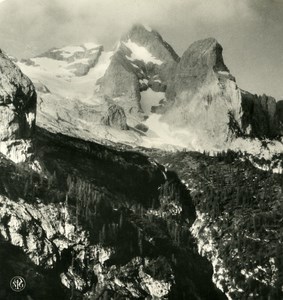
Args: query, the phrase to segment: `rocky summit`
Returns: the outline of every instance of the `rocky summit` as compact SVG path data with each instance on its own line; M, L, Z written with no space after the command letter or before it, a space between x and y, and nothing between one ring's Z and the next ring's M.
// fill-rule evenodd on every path
M224 144L230 133L231 127L228 125L233 121L238 128L241 123L241 95L240 90L237 86L234 78L229 72L223 61L221 45L214 38L210 38L193 43L183 55L177 66L172 80L166 92L166 98L168 107L165 112L163 120L173 127L184 129L197 135L201 143L206 144L216 143L220 145Z
M170 79L172 71L176 65L179 58L170 45L164 41L158 33L150 28L145 27L141 25L134 25L121 39L110 63L109 67L102 78L99 80L100 88L99 92L113 98L118 98L124 108L126 113L134 115L138 113L144 113L141 104L141 92L150 88L156 92L164 92Z

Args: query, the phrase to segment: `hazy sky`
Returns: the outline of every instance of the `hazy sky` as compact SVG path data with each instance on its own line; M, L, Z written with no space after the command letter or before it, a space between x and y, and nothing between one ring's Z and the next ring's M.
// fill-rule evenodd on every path
M165 40L170 43L180 56L190 44L196 40L208 37L215 37L222 45L224 49L224 59L231 72L236 78L240 87L259 94L266 93L274 96L278 99L283 99L283 0L119 0L0 0L0 48L18 57L25 57L40 53L51 47L93 41L104 45L106 49L111 49L120 37L133 23L138 22L144 23L159 31Z

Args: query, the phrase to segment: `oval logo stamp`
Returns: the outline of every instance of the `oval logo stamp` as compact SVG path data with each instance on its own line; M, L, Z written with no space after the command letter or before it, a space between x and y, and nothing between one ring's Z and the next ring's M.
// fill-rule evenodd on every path
M20 292L24 290L26 286L26 282L24 278L21 276L14 276L10 281L10 286L12 290L16 292Z

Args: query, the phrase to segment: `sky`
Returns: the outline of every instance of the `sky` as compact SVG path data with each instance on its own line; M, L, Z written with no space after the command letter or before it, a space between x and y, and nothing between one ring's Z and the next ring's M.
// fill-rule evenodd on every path
M215 37L224 49L224 60L240 87L253 93L273 95L277 100L283 99L283 0L47 0L0 0L0 48L9 53L19 58L33 56L53 47L91 42L103 44L106 50L112 49L122 35L135 23L141 23L146 24L157 30L162 36L174 49L181 56L191 43L197 40L208 37Z

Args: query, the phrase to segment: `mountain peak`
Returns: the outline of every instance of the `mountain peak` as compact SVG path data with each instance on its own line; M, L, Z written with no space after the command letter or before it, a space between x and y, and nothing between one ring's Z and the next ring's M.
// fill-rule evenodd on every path
M211 69L211 67L214 71L219 72L219 71L230 72L224 63L222 53L223 49L216 39L211 37L205 39L199 40L190 45L183 55L182 59L185 63L186 67L190 67L192 69L200 68L200 66Z
M154 39L158 40L163 41L162 38L159 33L148 26L139 23L135 23L122 37L121 41L126 41L130 39L130 40L139 41L142 43L143 43L148 40Z
M155 57L160 57L162 61L172 60L177 61L180 59L174 50L167 42L163 40L162 36L155 30L151 29L149 26L137 23L131 27L127 33L122 36L121 41L123 43L131 42L144 47L148 49Z

